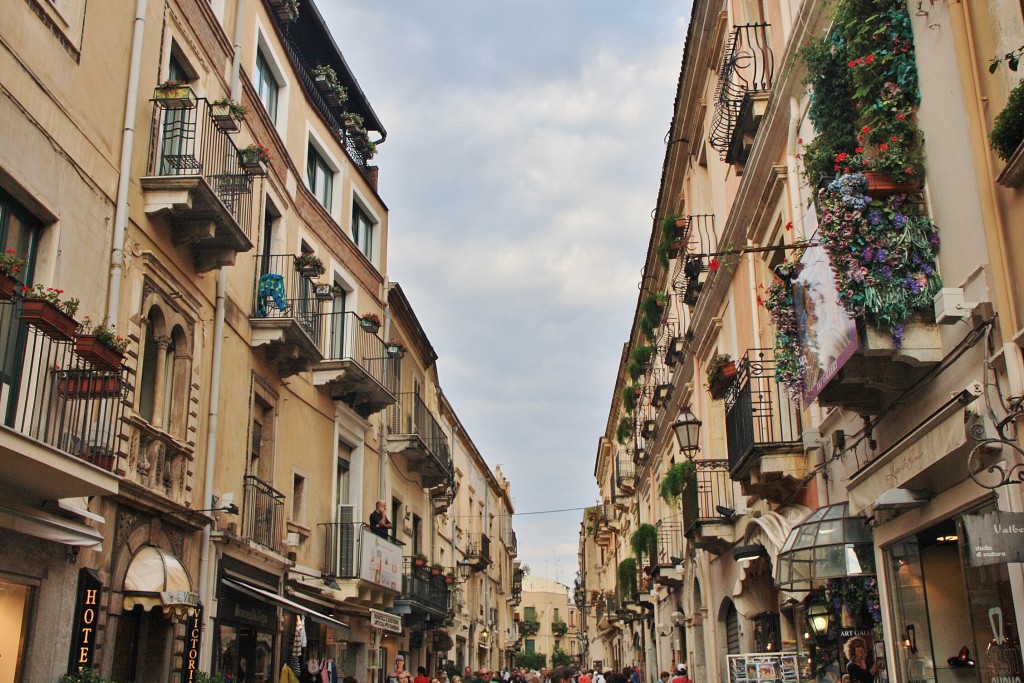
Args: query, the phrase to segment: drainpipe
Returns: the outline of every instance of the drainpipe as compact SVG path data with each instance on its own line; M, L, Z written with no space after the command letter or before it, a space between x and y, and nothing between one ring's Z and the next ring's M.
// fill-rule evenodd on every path
M203 493L203 508L216 508L213 491L216 466L216 445L218 433L219 407L225 316L227 270L221 266L218 270L216 287L210 387L210 406L208 414L208 432ZM212 528L210 524L203 526L199 578L200 599L204 606L204 632L212 634L212 620L211 597L217 593L211 588L211 572ZM240 78L240 52L244 26L243 22L245 5L245 0L238 0L236 9L234 51L231 78L231 98L236 102L240 100L241 87ZM212 658L211 637L203 640L200 656L200 669L209 671Z
M141 67L147 0L137 0L136 8L125 110L114 221L106 315L111 324L117 324L119 317L119 305L121 286L123 253L128 217L128 194L131 175L131 160L134 143L135 117L138 97L138 85Z

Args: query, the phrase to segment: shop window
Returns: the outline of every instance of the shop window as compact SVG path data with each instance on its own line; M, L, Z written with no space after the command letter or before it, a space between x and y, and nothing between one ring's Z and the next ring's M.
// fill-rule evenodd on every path
M0 658L0 681L21 681L25 644L34 589L32 586L0 579L0 651L4 656Z

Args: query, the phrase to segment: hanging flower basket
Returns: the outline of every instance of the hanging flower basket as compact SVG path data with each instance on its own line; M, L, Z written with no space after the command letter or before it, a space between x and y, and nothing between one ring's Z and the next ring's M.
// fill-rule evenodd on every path
M75 352L82 358L90 362L97 367L108 370L119 370L124 357L123 353L106 344L97 337L92 335L81 335L75 338Z
M35 327L48 336L56 340L69 341L73 339L78 326L77 320L66 314L50 301L39 299L26 299L23 303L21 316L24 321Z
M64 398L91 399L120 397L122 393L122 385L120 376L105 373L87 372L78 373L67 373L58 380L58 394Z
M164 109L190 109L196 107L196 98L190 86L185 83L177 81L166 81L156 87L153 98L158 106Z

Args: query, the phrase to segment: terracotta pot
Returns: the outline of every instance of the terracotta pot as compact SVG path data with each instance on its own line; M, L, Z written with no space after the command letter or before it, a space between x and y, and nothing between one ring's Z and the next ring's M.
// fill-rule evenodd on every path
M5 273L0 273L0 299L7 300L13 300L15 297L15 292L20 286L20 282Z
M22 319L35 327L48 336L56 340L69 341L73 339L78 326L77 322L49 301L38 299L26 299L23 303L21 315Z
M913 192L919 189L917 183L913 181L909 181L897 182L890 174L880 171L865 171L864 175L868 183L868 189L867 194L873 198L884 198L896 194L904 194Z
M709 383L709 389L712 399L719 400L723 398L733 383L738 372L736 366L735 361L729 361L720 367L716 374Z
M75 338L75 351L79 356L100 368L108 370L118 370L123 360L123 353L107 345L94 336L90 335L82 335Z
M121 396L122 390L121 378L114 375L88 373L80 375L71 374L61 377L58 383L58 392L61 397L81 399L109 398Z

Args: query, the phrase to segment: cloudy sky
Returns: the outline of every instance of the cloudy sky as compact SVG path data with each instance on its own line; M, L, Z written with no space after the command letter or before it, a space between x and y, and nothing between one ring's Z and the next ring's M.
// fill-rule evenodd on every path
M650 231L690 5L688 0L609 1L605 0L350 0L318 3L349 64L389 133L378 155L381 194L390 209L389 275L403 286L437 352L441 385L490 466L500 465L511 482L517 513L593 505L598 495L593 473L597 443L606 423L618 361L637 300L638 285ZM520 558L537 575L571 584L576 574L576 553L581 511L515 516Z

